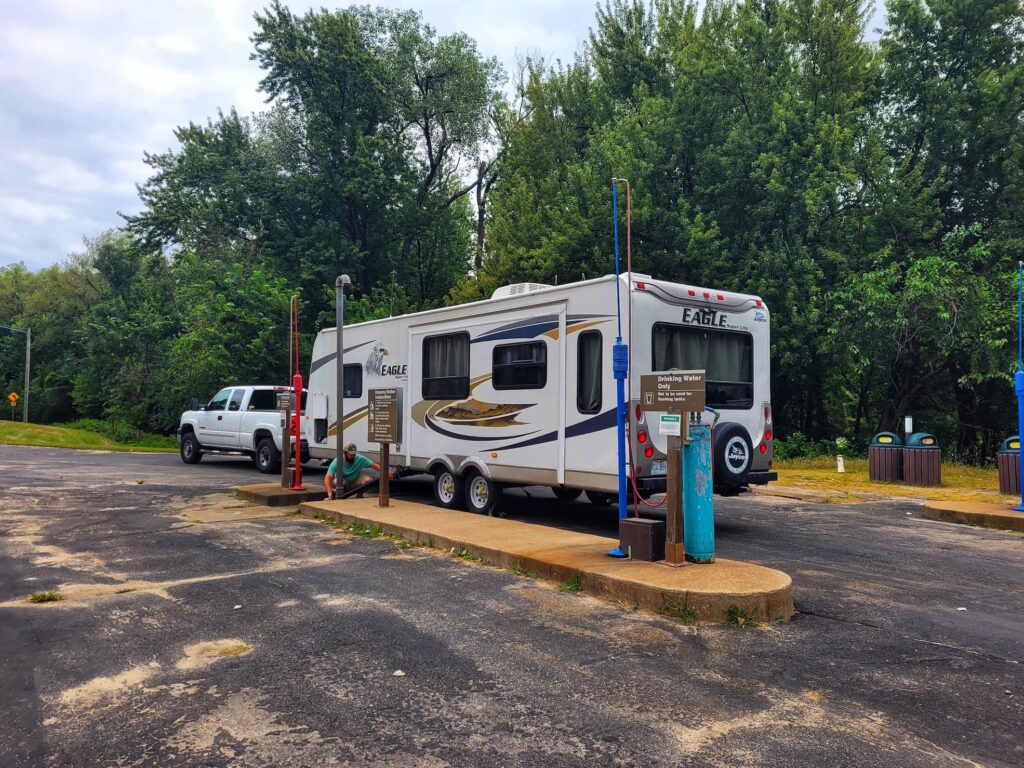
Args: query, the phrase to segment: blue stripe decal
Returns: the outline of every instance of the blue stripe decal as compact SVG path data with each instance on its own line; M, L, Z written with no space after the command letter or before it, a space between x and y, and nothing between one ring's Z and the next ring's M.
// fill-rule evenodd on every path
M617 426L617 420L615 407L566 428L566 439L593 433ZM515 448L527 447L557 440L558 434L557 430L540 436L511 445L507 445L490 450L507 450Z
M509 339L526 339L538 336L548 331L558 328L558 321L549 321L547 322L535 323L517 328L495 331L473 339L471 343Z

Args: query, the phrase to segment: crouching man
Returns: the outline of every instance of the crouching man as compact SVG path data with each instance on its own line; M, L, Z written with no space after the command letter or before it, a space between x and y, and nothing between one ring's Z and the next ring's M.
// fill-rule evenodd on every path
M371 481L373 477L366 472L367 468L379 472L381 468L379 464L371 461L367 456L357 453L356 443L350 442L343 447L343 458L341 494ZM330 463L324 482L328 500L336 498L337 480L337 458Z

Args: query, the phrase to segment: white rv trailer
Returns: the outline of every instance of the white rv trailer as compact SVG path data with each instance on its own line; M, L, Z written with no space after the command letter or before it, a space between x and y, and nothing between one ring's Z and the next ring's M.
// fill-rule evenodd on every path
M715 487L721 493L734 493L750 484L772 481L772 421L770 401L769 312L759 297L660 281L637 274L605 277L559 286L520 284L497 289L491 299L347 326L344 333L344 439L354 441L362 452L377 458L377 447L367 441L367 390L394 386L403 389L403 442L392 451L392 462L434 475L435 500L443 506L490 511L504 485L546 485L561 498L575 498L583 489L593 503L610 503L617 490L616 389L612 371L612 348L617 334L616 290L620 290L623 338L630 343L629 436L635 485L643 496L665 489L667 438L658 434L657 418L639 407L640 374L673 369L707 369L707 404L721 414L715 429ZM327 327L316 336L308 382L309 402L304 425L312 457L334 457L337 414L335 329Z

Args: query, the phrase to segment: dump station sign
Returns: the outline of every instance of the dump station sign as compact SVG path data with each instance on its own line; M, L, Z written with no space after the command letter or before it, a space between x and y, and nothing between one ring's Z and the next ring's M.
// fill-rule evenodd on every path
M705 405L705 370L681 370L641 375L640 404L644 410L656 412L666 412L678 414L690 412L703 412Z
M401 444L401 423L400 416L401 412L402 392L401 388L378 388L368 390L368 404L367 408L368 424L368 438L371 443Z

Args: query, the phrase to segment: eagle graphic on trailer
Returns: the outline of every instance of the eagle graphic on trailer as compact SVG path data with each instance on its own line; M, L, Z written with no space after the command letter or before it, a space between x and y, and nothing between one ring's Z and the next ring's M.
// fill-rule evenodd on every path
M714 432L715 488L728 495L774 480L770 391L769 310L759 297L662 281L634 273L557 286L522 284L500 288L487 300L346 326L344 358L344 408L335 403L335 328L321 329L315 341L309 381L311 407L304 417L313 457L333 458L340 409L346 440L356 441L362 452L377 458L377 447L367 442L367 392L378 387L403 387L403 443L393 447L393 459L412 470L433 474L435 500L444 507L490 511L506 485L546 485L561 499L576 499L583 491L593 504L610 504L617 491L615 386L610 362L616 333L615 292L620 290L623 306L623 333L630 346L628 441L633 485L642 496L665 490L667 438L657 433L658 415L639 402L640 374L677 369L706 369L707 404L721 414Z

